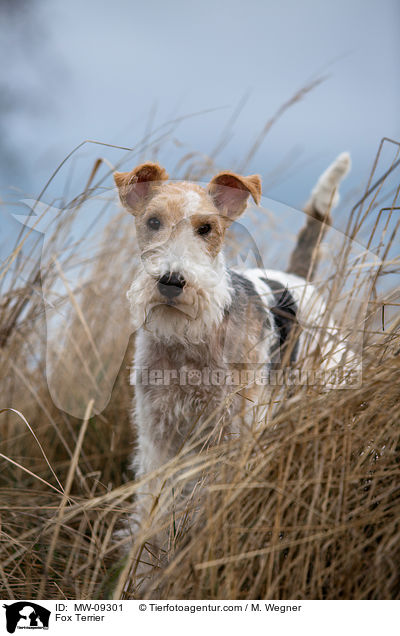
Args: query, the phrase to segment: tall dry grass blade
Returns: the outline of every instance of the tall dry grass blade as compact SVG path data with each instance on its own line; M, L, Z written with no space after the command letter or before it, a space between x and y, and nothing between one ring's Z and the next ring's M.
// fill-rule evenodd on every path
M69 468L65 487L57 516L57 522L53 532L52 538L48 552L38 592L38 599L42 598L49 570L53 557L61 527L63 520L64 512L68 501L82 446L89 420L91 416L94 401L92 399L87 406L84 419L80 430L79 435L72 459Z
M35 439L46 462L51 472L55 478L59 486L61 491L63 492L63 487L56 474L51 464L48 459L46 454L40 442L32 428L22 413L21 413L16 409L8 407L9 408L0 409L0 414L4 412L13 412L17 414L22 420L30 431Z
M269 119L253 144L239 167L239 172L244 173L248 165L253 158L273 126L290 107L303 99L306 95L323 82L327 78L321 77L311 81L299 90L294 93L290 99L280 106L273 116Z
M0 452L0 457L1 457L8 462L14 465L31 476L32 477L38 480L44 484L58 493L62 495L64 494L64 490L60 490L44 479L34 473L17 462L8 457L1 453Z

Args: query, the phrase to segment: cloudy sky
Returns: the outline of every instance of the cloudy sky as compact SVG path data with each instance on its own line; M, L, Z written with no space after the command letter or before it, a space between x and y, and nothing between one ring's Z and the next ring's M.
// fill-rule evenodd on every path
M0 194L5 201L22 192L36 197L52 171L74 146L86 138L133 147L149 129L160 127L165 121L194 114L180 123L160 154L172 177L178 177L176 163L181 154L192 151L209 153L236 110L240 111L230 129L228 142L215 159L219 168L239 167L270 116L297 91L313 79L324 76L325 80L280 117L246 167L247 172L259 172L264 178L267 196L294 206L301 205L317 176L340 151L350 150L354 167L343 191L349 196L364 185L381 137L400 139L400 38L400 6L397 0L227 0L140 2L136 0L68 0L15 0L18 11L2 8L1 37L2 68L0 72L1 142ZM78 167L87 175L91 160L100 153L99 148L84 151ZM121 155L103 148L101 154L114 164ZM56 196L66 178L62 171L52 194Z

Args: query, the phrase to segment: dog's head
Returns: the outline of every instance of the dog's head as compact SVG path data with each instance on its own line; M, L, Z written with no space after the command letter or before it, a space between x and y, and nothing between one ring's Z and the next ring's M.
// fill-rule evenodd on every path
M135 218L137 238L141 254L141 268L128 294L136 328L143 323L160 337L187 339L197 341L204 339L208 331L222 320L225 308L230 302L230 289L222 253L222 249L226 228L244 212L250 195L258 205L261 195L261 181L259 175L243 176L230 172L221 172L214 177L206 188L187 182L168 182L168 176L164 168L155 163L147 162L126 173L116 172L114 177L122 204Z

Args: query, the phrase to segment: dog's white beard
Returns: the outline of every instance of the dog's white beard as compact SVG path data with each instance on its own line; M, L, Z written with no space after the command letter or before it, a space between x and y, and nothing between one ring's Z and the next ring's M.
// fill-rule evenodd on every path
M181 272L187 282L187 286L175 308L158 301L157 290L157 278L151 276L141 264L140 269L127 294L130 307L134 331L144 327L158 339L168 342L178 342L184 344L198 344L209 341L211 331L220 325L224 316L225 309L231 303L231 293L228 276L223 258L220 254L216 263L208 268L202 267L200 271Z

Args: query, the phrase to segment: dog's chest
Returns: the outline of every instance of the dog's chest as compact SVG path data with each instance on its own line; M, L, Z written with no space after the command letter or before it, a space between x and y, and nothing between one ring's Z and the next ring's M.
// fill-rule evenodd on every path
M151 445L167 456L173 456L191 435L198 422L210 418L210 428L213 413L219 412L232 388L217 382L213 374L226 367L223 361L222 353L217 344L183 348L182 344L166 346L154 340L151 335L141 331L137 337L134 366L136 371L140 370L140 382L136 384L136 407L135 420L138 436L139 446Z

